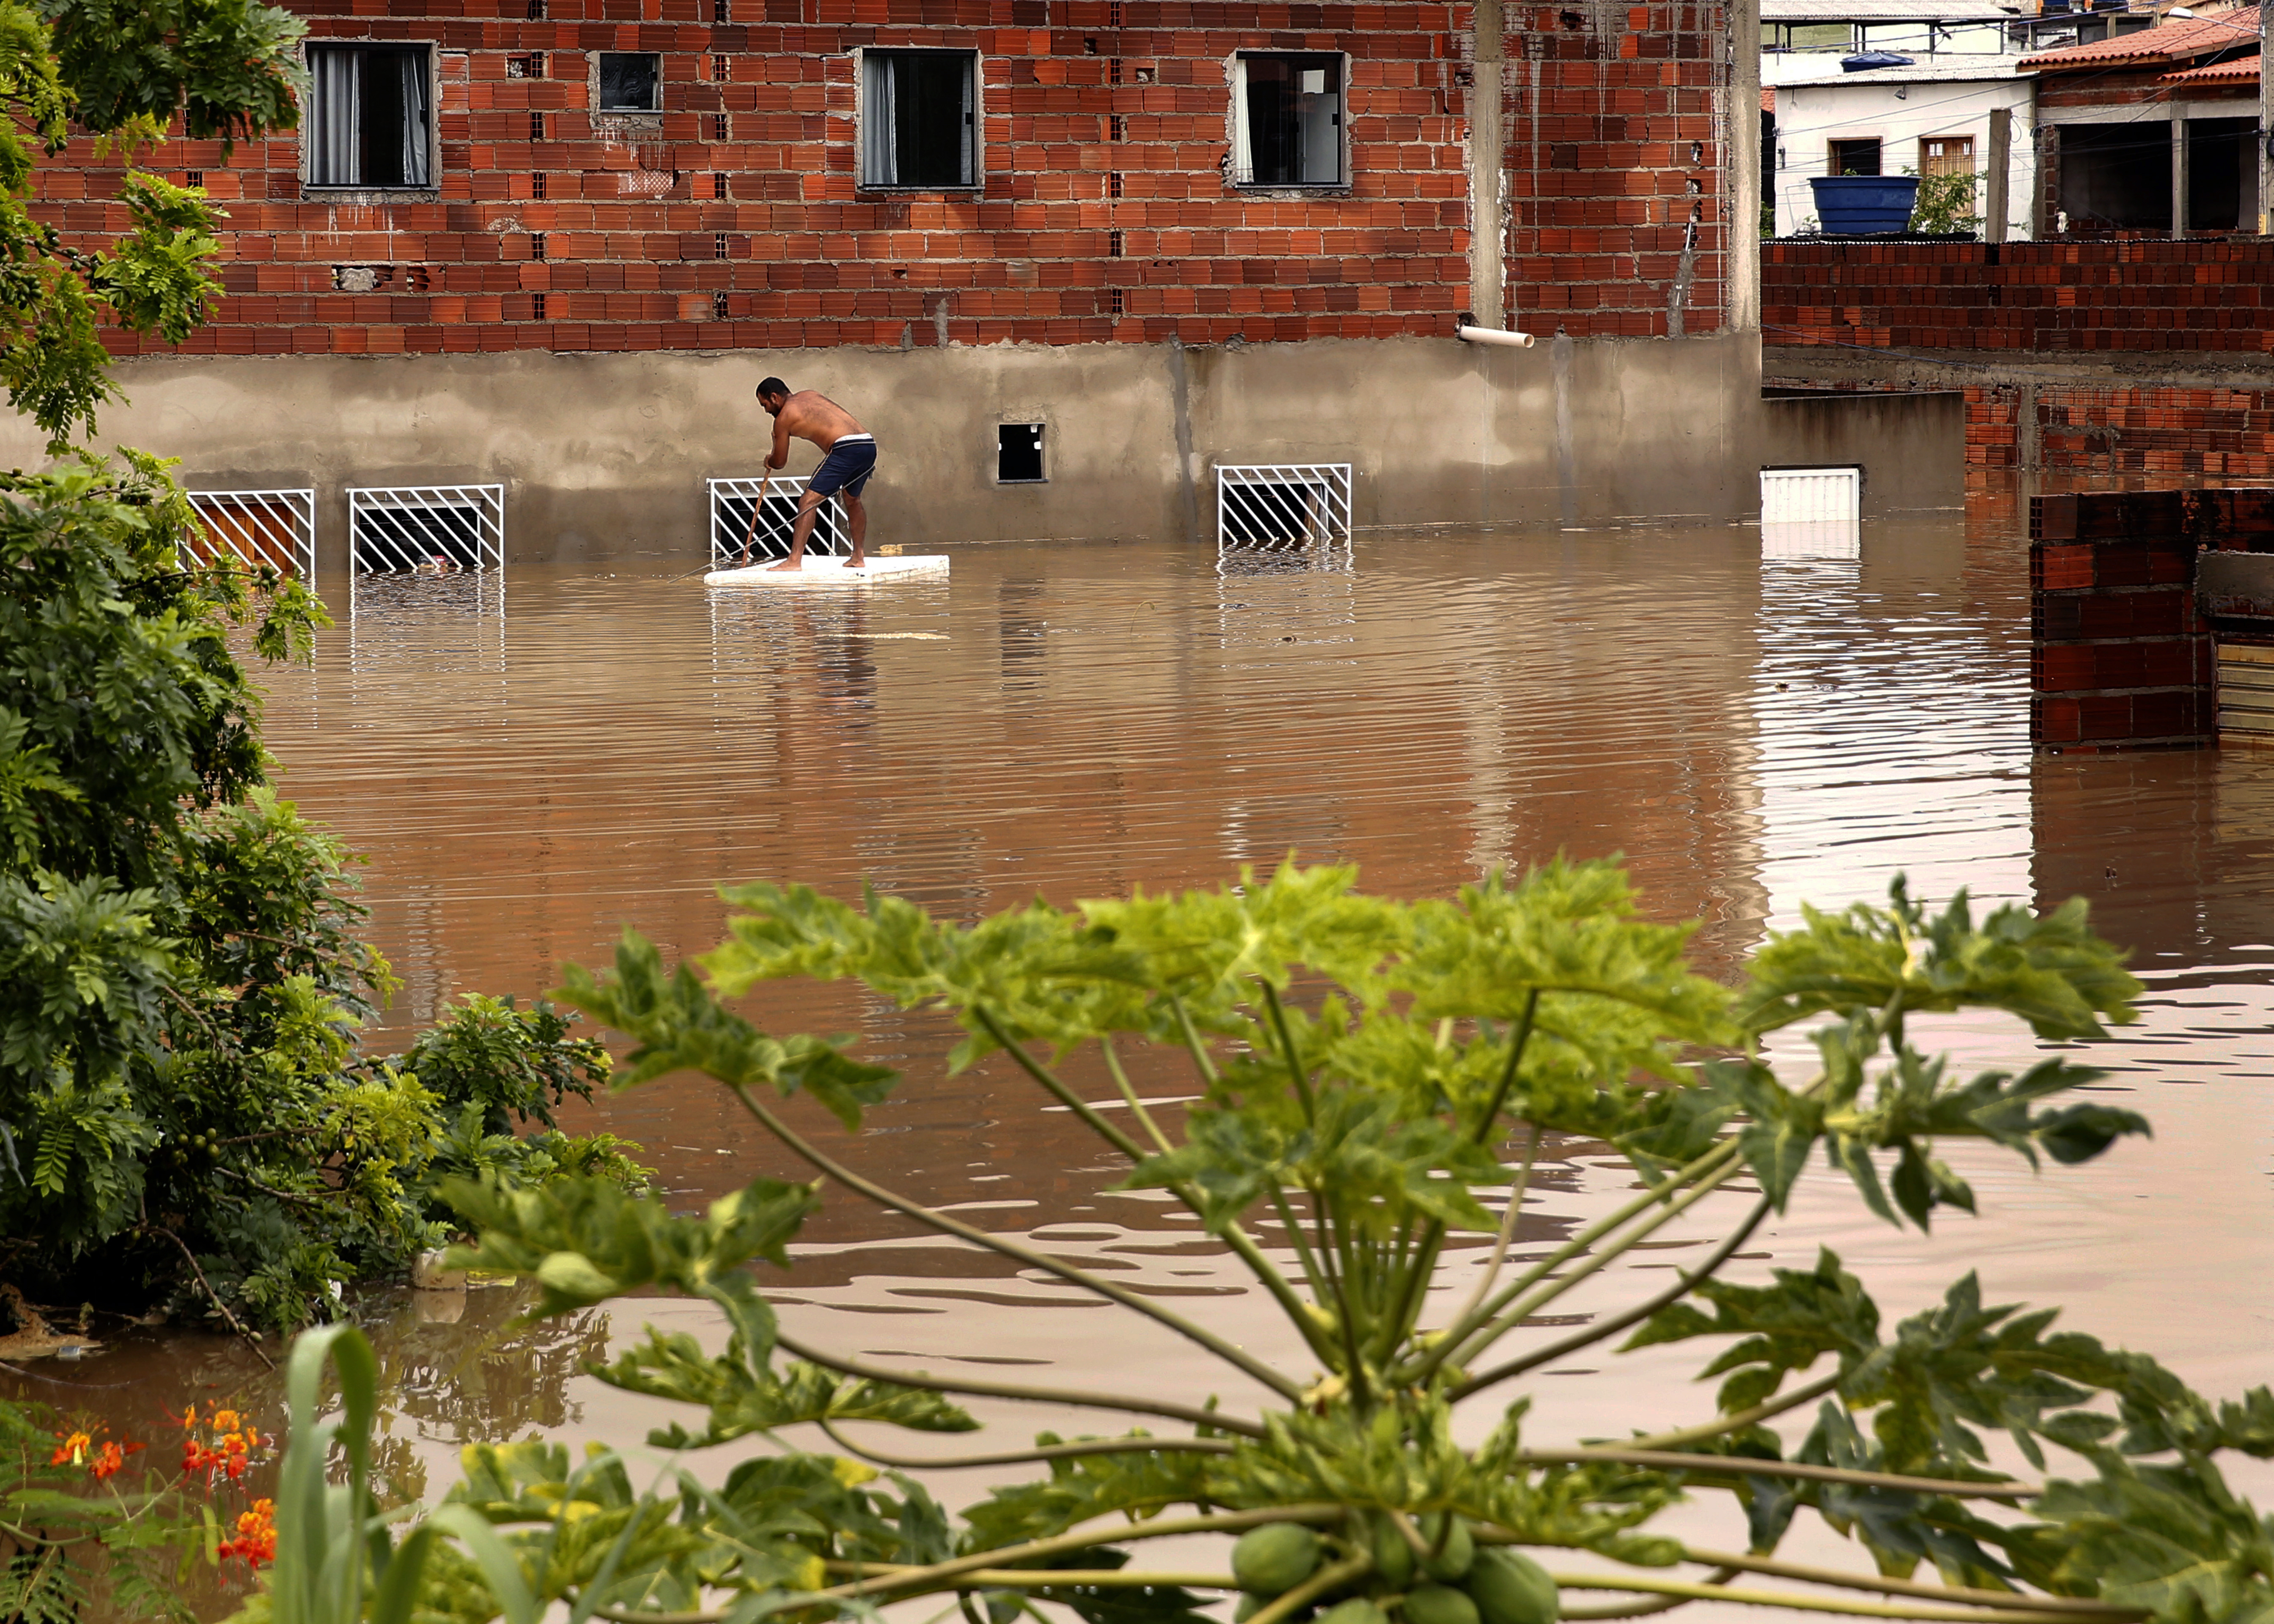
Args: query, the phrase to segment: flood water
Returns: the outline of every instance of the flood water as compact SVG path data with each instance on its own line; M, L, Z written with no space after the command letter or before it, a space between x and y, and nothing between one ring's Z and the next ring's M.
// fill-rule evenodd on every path
M2082 891L2148 986L2141 1022L2098 1050L2107 1097L2150 1115L2157 1137L2040 1177L2009 1157L1949 1147L1983 1200L1924 1237L1871 1220L1845 1183L1817 1170L1732 1273L1751 1279L1833 1246L1867 1279L1892 1321L1977 1269L1989 1301L2067 1304L2067 1325L2160 1354L2202 1389L2230 1395L2274 1375L2274 1223L2269 1223L2274 997L2274 756L2033 756L2028 746L2026 552L2007 524L1947 521L1867 528L1861 562L1765 560L1749 529L1364 537L1344 559L1235 562L1181 545L994 545L956 553L952 577L847 591L735 592L666 578L688 562L359 583L310 670L275 673L267 726L290 798L365 854L373 934L406 984L374 1042L396 1047L462 991L540 993L563 959L599 963L627 923L679 956L722 934L718 882L768 877L853 897L867 883L964 921L1040 894L1055 902L1219 882L1284 855L1360 864L1366 886L1398 896L1444 894L1495 866L1623 852L1654 917L1698 920L1698 963L1719 976L1801 906L1880 897L1897 871L1920 893L2050 906ZM799 1116L874 1177L1154 1294L1307 1372L1243 1275L1162 1200L1112 1192L1118 1163L999 1063L946 1078L947 1028L844 989L777 984L746 1006L769 1030L848 1032L907 1079L851 1147L832 1125ZM832 1194L779 1291L786 1323L809 1340L886 1364L1238 1402L1254 1396L1184 1343L1032 1274L930 1238ZM477 1290L456 1324L428 1323L395 1298L372 1306L393 1384L392 1457L410 1492L440 1492L460 1442L546 1428L635 1446L666 1407L612 1393L577 1367L652 1320L720 1340L708 1316L672 1301L620 1304L532 1339L508 1334L509 1293ZM614 1100L576 1119L639 1140L680 1208L794 1166L711 1087L680 1078ZM1543 1444L1705 1419L1713 1391L1689 1380L1710 1353L1688 1346L1545 1372L1526 1437ZM275 1410L275 1383L226 1342L134 1342L17 1389L65 1400L64 1378L139 1409L222 1392ZM1630 1178L1600 1147L1558 1146L1532 1187L1520 1254L1623 1199ZM1570 1301L1585 1314L1653 1290L1751 1199L1727 1192ZM2038 1048L2018 1026L1952 1019L1930 1031L1974 1064L2027 1065ZM984 1403L989 1449L1113 1418ZM1192 1090L1165 1066L1139 1080L1163 1101Z

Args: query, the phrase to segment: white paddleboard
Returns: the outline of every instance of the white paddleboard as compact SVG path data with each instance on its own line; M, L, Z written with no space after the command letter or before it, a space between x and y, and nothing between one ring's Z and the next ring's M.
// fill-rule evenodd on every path
M951 561L945 555L870 555L860 569L849 568L840 558L808 554L795 571L777 571L772 567L775 560L740 568L715 570L704 575L704 585L713 587L854 586L924 575L947 575Z

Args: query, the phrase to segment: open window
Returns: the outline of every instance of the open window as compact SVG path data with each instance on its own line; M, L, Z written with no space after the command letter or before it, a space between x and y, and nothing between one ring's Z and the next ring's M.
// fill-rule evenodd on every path
M598 111L606 112L654 113L661 111L662 60L659 54L631 52L598 52Z
M1234 57L1232 79L1234 137L1233 184L1255 187L1341 186L1347 184L1344 134L1344 58L1338 54L1241 53Z
M1882 142L1878 137L1830 140L1828 144L1826 174L1832 176L1880 176L1883 172Z
M369 44L312 44L306 49L311 82L303 124L307 155L307 185L315 188L428 188L433 185L433 109L431 48L425 45Z
M861 184L881 189L957 189L978 186L977 100L978 59L976 53L955 50L865 50L861 56Z

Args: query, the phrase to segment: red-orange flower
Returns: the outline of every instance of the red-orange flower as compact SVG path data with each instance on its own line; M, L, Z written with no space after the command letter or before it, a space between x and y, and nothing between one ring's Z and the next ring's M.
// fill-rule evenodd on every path
M76 1465L84 1463L94 1441L87 1432L78 1431L68 1433L56 1433L61 1442L50 1459L50 1466L69 1463Z
M251 1510L240 1515L237 1522L237 1537L218 1545L218 1553L223 1560L238 1559L257 1568L274 1562L276 1542L273 1501L266 1498L255 1500Z

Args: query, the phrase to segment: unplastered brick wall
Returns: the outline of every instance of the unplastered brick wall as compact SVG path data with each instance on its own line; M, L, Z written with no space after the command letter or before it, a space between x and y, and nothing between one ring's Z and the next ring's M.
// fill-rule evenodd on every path
M1724 291L1727 199L1722 194L1715 97L1725 73L1721 56L1726 11L1721 4L1623 6L1585 0L1574 5L1526 10L1523 32L1511 27L1509 44L1510 210L1510 275L1520 326L1578 336L1676 336L1719 327Z
M184 351L246 354L752 348L871 344L1267 340L1445 334L1468 299L1467 124L1472 20L1466 6L1412 4L1240 5L1137 0L358 0L352 9L298 4L312 40L398 41L434 47L440 164L431 195L354 196L305 190L298 135L238 145L172 140L157 161L230 210L217 271L226 293ZM1698 332L1719 325L1721 267L1711 107L1720 7L1588 4L1582 10L1509 13L1511 304L1580 335ZM975 192L871 192L855 185L855 49L950 48L981 53L981 188ZM1231 184L1228 59L1241 49L1347 53L1348 187L1327 193L1242 191ZM41 171L41 215L83 243L123 228L117 171L80 142ZM663 111L644 121L596 113L594 53L659 53ZM122 354L168 348L113 333Z
M2040 383L2029 390L2013 385L1982 386L1967 389L1967 462L1969 484L1994 482L2024 467L2029 414L2036 413L2037 470L2052 475L2199 477L2210 480L2274 478L2274 392L2161 386L2096 389Z
M2224 545L2240 514L2246 526L2263 523L2266 492L2155 492L2036 496L2030 510L2031 660L2031 739L2042 749L2080 751L2207 744L2214 727L2213 643L2195 599L2195 556L2205 545Z
M1827 343L1939 350L2135 352L2274 350L2274 239L2045 242L1995 244L1765 243L1762 256L1763 338L1768 346Z

